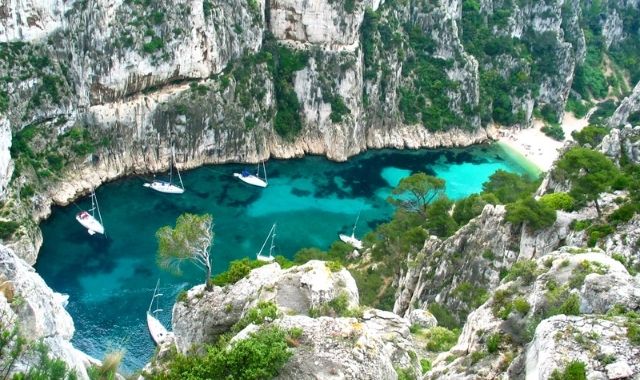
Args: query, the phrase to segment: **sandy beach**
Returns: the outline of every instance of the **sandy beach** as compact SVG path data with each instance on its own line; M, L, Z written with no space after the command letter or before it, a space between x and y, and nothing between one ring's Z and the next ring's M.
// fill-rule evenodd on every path
M540 120L534 119L533 126L530 128L515 130L507 128L502 128L498 129L498 142L523 156L541 170L545 172L549 170L554 162L558 157L560 148L564 145L566 141L572 141L571 132L580 130L589 124L588 119L593 109L584 118L578 119L571 113L565 112L561 125L565 135L565 140L559 141L553 139L547 136L540 130L545 124Z

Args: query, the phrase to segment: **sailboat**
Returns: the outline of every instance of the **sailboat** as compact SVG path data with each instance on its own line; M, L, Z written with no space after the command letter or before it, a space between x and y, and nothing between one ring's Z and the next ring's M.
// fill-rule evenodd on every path
M184 193L184 186L178 169L176 165L176 170L180 185L180 186L173 183L173 169L175 161L175 155L172 148L171 164L169 170L169 181L164 181L155 179L150 183L146 183L143 185L159 192L173 194L180 194Z
M269 262L273 262L274 258L272 254L275 247L274 243L274 239L276 235L275 231L276 227L276 224L274 223L267 236L260 250L257 254L257 260L262 261ZM269 251L269 255L267 256L262 254L263 251L269 239L270 236L271 238L271 245Z
M355 230L359 219L360 213L359 213L357 217L352 230L352 234L350 236L343 234L339 234L339 236L340 240L346 243L351 245L355 248L360 249L362 249L363 246L362 241L358 240L355 236Z
M162 309L157 308L157 300L156 303L156 309L152 311L153 304L157 297L162 296L162 293L158 293L159 281L158 281L146 315L148 328L150 334L156 345L160 345L170 334L166 328L162 324L153 314L157 312L162 311Z
M268 184L266 170L265 165L263 160L262 165L264 175L264 179L260 177L260 164L258 164L256 174L254 175L250 173L246 168L240 173L233 173L233 176L248 184L255 186L266 188Z
M97 200L94 190L92 188L91 197L92 207L89 211L82 210L76 214L76 219L83 227L87 228L89 234L94 235L95 233L104 234L104 228L102 219ZM97 212L98 219L95 217Z

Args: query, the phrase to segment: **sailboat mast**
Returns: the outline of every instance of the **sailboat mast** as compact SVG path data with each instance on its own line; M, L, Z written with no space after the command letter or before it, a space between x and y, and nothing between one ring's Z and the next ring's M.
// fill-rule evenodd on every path
M172 171L174 163L174 148L172 144L171 151L171 155L169 173L169 183L172 184Z
M159 280L158 278L156 286L154 290L153 296L150 303L148 310L150 312L152 308L154 300L155 300L157 292L159 285L160 278Z
M274 224L272 228L273 234L272 232L271 240L271 244L270 248L269 257L273 257L272 253L274 248L275 248L274 241L276 234L275 230L276 226L276 224Z
M355 236L355 231L360 215L360 211L359 213L354 224L352 232L352 236Z
M98 202L97 203L97 198L95 194L95 191L92 191L92 205L96 204L95 205L94 207L96 211L97 210L99 220L101 225L103 225L103 221L101 215Z
M263 168L264 174L265 178L264 176L264 181L267 182L267 174L264 160L263 162Z
M184 190L184 186L182 181L179 169L178 169L176 165L176 172L177 172L180 184L180 188ZM173 161L175 165L175 152L174 151L172 155L173 157Z
M265 247L271 233L273 229L273 226L266 238L257 255L258 256L260 256L262 254L264 247Z

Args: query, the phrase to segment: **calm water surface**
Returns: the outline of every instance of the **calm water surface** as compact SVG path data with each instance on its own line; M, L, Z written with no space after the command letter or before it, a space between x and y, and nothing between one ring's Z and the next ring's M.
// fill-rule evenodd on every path
M124 370L139 370L153 354L154 348L146 328L145 314L157 279L161 279L162 291L160 319L169 327L172 306L178 292L202 281L202 275L189 267L180 278L160 270L155 261L156 248L155 231L165 225L173 225L181 212L210 213L214 216L215 241L212 252L214 272L224 271L231 260L255 256L273 223L277 222L276 253L291 257L300 248L312 246L327 249L340 232L350 232L357 215L361 213L356 233L360 237L391 216L392 210L385 200L394 185L413 172L424 171L446 179L448 197L456 199L481 190L481 185L498 169L521 173L531 172L522 162L512 158L497 145L460 149L403 151L383 150L362 154L345 163L335 163L320 157L268 162L269 188L263 189L248 186L232 177L232 172L242 170L243 165L224 165L203 167L182 174L186 192L182 195L161 194L142 186L142 178L130 178L103 185L96 192L101 209L107 237L91 236L74 220L79 208L90 208L90 199L82 199L67 207L54 209L51 217L42 224L44 242L35 268L53 289L70 295L68 309L75 322L76 331L73 342L76 347L97 358L114 349L125 349Z

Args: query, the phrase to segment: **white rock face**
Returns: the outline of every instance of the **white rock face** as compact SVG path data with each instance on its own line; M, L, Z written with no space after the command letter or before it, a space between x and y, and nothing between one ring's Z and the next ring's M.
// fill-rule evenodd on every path
M270 29L274 36L280 40L294 43L318 45L330 50L348 50L353 51L359 44L359 31L363 18L365 7L377 8L379 0L354 1L354 10L348 11L344 8L344 1L314 1L292 0L275 0L270 2Z
M411 311L409 315L409 320L412 325L416 325L422 328L429 328L433 327L437 325L437 321L433 314L426 310L420 309L416 309Z
M631 377L633 374L633 369L624 361L619 361L610 364L605 367L607 374L608 378L612 380L615 379L622 379Z
M609 119L608 124L612 127L618 127L627 123L627 120L630 115L635 112L640 111L640 82L634 88L631 94L622 101L614 113Z
M640 304L638 279L631 277L622 265L598 249L587 251L569 247L564 247L537 260L538 274L535 280L527 284L520 280L503 282L488 301L469 315L456 345L447 353L440 355L433 363L433 369L425 378L432 379L524 378L535 380L547 380L554 369L563 369L569 361L579 360L587 364L587 379L607 379L605 365L613 358L618 362L628 363L634 374L640 374L640 362L634 359L640 351L626 336L626 319L622 317L602 317L616 305L623 305L630 310L636 310ZM534 318L540 318L539 310L547 307L547 284L552 281L559 286L568 285L575 269L584 261L600 264L605 270L604 274L593 273L586 276L583 286L569 291L579 297L581 317L558 315L544 320L538 325L531 344L525 331ZM495 313L497 292L510 299L521 297L531 306L525 314L512 309L505 317ZM497 353L470 364L469 356L476 352L486 352L488 336L499 333L503 338ZM502 366L507 351L511 356L509 368ZM454 361L447 360L450 355L455 355ZM549 259L552 265L546 265Z
M276 379L287 380L342 379L382 380L398 378L394 367L413 368L418 372L417 363L413 362L408 353L415 350L416 346L410 334L408 321L392 313L375 310L365 312L362 320L351 318L333 318L325 317L315 318L299 315L282 317L274 322L285 329L302 328L303 334L299 341L300 345L294 349L294 354L282 369Z
M593 379L597 378L612 379L620 377L607 377L606 372L616 376L622 373L640 374L640 363L637 359L640 354L640 348L630 343L628 339L619 339L627 334L623 322L616 320L609 320L593 316L570 316L558 315L541 322L536 329L534 340L528 347L526 355L526 380L547 380L554 369L563 369L569 361L578 360L586 364L587 368L587 378ZM606 367L596 358L605 355L611 355L617 359L617 365L613 367ZM585 343L592 349L583 349Z
M12 136L9 122L6 118L0 117L0 200L5 198L7 186L11 178L13 168L9 150L11 146L11 142Z
M88 379L85 368L91 361L95 363L97 361L74 349L70 342L74 332L74 325L71 317L64 308L67 297L54 292L47 286L39 275L26 263L15 255L12 250L0 245L0 282L8 284L10 291L0 292L0 314L14 322L19 321L21 330L24 336L32 340L44 339L45 343L50 347L50 355L64 360L71 368L75 370L81 379ZM23 370L29 367L30 362L21 362L16 366L16 370ZM11 302L20 298L21 302Z
M640 163L640 126L633 127L629 124L626 125L620 129L614 128L605 136L600 144L597 148L603 153L615 161L619 161L623 152L629 160L636 163ZM638 103L640 101L640 97L638 97ZM637 106L640 108L640 102Z
M0 42L23 41L27 42L45 37L57 29L63 26L64 22L63 17L67 6L63 0L5 0L0 6Z
M214 338L227 331L250 309L262 301L273 301L284 313L307 314L310 310L330 301L343 293L346 297L350 308L358 305L358 291L354 279L345 268L337 272L331 272L322 261L311 261L303 265L284 270L276 263L270 264L254 270L245 278L232 285L221 288L216 286L210 292L204 291L204 286L197 286L189 290L186 301L176 303L173 310L173 328L176 338L176 345L180 351L185 352L193 345L211 342Z

